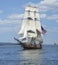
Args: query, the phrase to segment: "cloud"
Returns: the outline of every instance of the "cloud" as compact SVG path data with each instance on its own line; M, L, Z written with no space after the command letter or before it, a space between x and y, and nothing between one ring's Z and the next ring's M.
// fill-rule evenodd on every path
M55 14L48 16L47 19L52 20L58 20L58 14Z
M24 14L13 14L8 16L4 19L0 19L0 23L1 27L0 25L0 31L3 31L1 33L14 31L15 33L17 31L18 32L22 23L21 17L22 19L23 15Z
M6 19L0 19L0 24L13 24L11 23L15 24L13 23L19 23L20 24L22 20L23 16L23 14L14 14L7 16Z
M58 32L58 27L54 27L50 29L48 29L48 31L53 33L54 32Z
M52 12L56 12L57 11L58 12L58 8L57 8L58 7L58 1L57 0L51 0L50 2L49 0L44 0L39 2L39 3L36 4L35 3L29 2L28 4L32 5L32 6L36 6L39 7L39 10L41 13L40 14L41 19L47 19L47 20L57 20L56 22L58 21L58 14L54 14L52 15L51 13L48 17L48 15L50 11ZM24 14L22 13L22 14L12 14L6 17L7 19L0 19L0 24L11 24L11 23L20 23L21 24L21 21L20 21L23 18ZM2 10L0 10L0 13L3 13L3 11ZM49 10L51 10L49 11ZM27 4L26 4L27 5ZM49 11L49 12L48 11ZM47 12L47 13L46 12Z
M11 31L16 32L17 31L18 33L18 29L19 30L21 25L21 21L17 20L11 20L3 19L5 20L0 20L0 30L1 32L0 33L13 32Z
M29 2L23 6L25 7L29 5L38 7L38 4L36 4L32 2Z
M39 5L40 11L45 11L45 12L49 10L55 10L53 11L57 10L58 6L58 1L56 0L42 0L44 1L40 1Z
M18 19L23 18L23 14L13 14L7 17L9 19Z
M40 1L38 4L39 10L41 14L41 17L42 19L53 20L57 22L58 20L58 0L42 0L44 1Z
M58 23L58 20L56 20L56 23Z
M44 0L40 2L40 4L47 5L58 5L58 4L55 3L58 3L58 1L56 0L50 0L52 1L48 0Z
M55 13L58 13L58 0L44 0L40 1L40 2L36 4L31 2L27 3L33 6L37 6L38 7L41 19L54 20L58 19L58 14ZM50 16L49 14L50 12Z
M11 31L9 32L14 31L16 32L17 31L18 33L18 29L19 30L22 23L22 20L19 19L22 18L23 14L13 14L8 16L7 15L6 19L0 19L0 26L1 24L0 28L0 32L1 30L4 34L4 32L8 32Z
M14 20L6 19L2 20L4 19L0 19L0 24L10 24L15 23L19 23L19 20Z
M0 33L3 33L11 31L11 27L0 27L0 31L2 31Z
M4 11L0 10L0 14L4 13L2 12Z
M45 14L40 14L41 19L42 18L46 18L48 16Z

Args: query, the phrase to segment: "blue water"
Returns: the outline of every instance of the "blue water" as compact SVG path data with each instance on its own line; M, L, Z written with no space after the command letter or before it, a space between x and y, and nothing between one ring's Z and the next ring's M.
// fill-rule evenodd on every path
M32 50L23 50L23 47L22 49L20 45L0 45L0 65L58 65L58 46L54 45L56 46L50 45L44 45L42 49Z

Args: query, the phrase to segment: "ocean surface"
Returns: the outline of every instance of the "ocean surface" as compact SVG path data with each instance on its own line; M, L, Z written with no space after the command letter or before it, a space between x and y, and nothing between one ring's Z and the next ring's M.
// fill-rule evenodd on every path
M5 44L7 45L3 44L5 45L0 45L0 65L58 65L58 46L56 45L43 45L43 48L42 49L32 50L23 50L23 48L19 45L13 45L15 44L12 45L8 44L10 45Z

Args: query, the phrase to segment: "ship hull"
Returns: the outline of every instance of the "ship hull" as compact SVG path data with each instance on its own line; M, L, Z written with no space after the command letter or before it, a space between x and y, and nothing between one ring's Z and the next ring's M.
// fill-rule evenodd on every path
M43 45L39 44L34 45L36 44L32 44L24 43L20 42L20 45L25 49L41 49L43 47L41 46Z
M14 39L25 49L42 49L42 44L37 44L27 43L23 43L19 40L15 38Z

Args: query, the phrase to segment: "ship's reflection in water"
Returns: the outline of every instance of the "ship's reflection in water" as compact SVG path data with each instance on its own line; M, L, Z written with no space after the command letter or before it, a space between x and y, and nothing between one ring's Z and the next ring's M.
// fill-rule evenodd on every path
M38 65L39 64L40 65L42 62L41 58L42 60L42 49L40 50L25 50L22 55L23 55L24 59L26 59L26 60L25 64L29 65L27 64L34 65Z
M47 45L43 46L43 49L31 50L22 50L22 48L18 45L1 45L0 48L0 65L58 65L58 46L51 46L49 45L50 46Z

